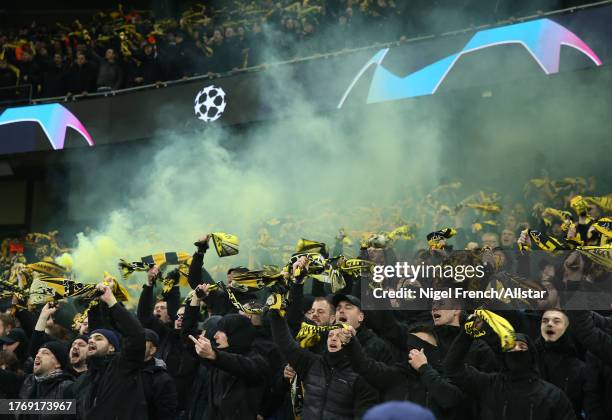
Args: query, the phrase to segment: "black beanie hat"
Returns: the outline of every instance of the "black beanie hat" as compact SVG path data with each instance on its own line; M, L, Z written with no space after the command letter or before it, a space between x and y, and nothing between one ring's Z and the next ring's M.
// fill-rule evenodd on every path
M79 339L82 340L86 343L88 343L89 337L87 334L80 334L73 338L73 339L71 342L71 346L74 342L75 341Z
M227 314L218 322L218 330L223 332L227 335L229 347L227 351L244 354L247 353L256 335L256 331L250 320L245 316L237 314Z
M219 324L223 316L217 315L212 315L205 320L202 325L202 330L206 331L206 338L212 341L213 348L217 343L214 341L214 337L219 328Z
M68 369L70 365L69 358L69 349L68 345L60 341L53 340L47 342L43 344L40 348L45 348L49 350L55 357L60 365L62 370Z

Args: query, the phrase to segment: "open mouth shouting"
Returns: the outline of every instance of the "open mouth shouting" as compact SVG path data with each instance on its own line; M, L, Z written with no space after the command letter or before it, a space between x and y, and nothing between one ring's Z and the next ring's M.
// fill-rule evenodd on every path
M557 337L557 332L554 330L550 328L547 328L544 332L546 336L549 340L551 340Z
M78 359L80 355L78 348L73 347L70 352L70 358L73 359ZM88 347L88 352L89 350L89 345Z

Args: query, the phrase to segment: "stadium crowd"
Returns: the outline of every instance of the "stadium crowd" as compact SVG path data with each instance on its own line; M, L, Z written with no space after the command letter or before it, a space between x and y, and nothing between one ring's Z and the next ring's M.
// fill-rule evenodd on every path
M94 286L75 283L57 257L63 252L54 235L30 235L37 257L27 262L18 242L4 241L2 291L6 309L0 316L0 396L13 399L76 399L77 417L84 419L394 419L609 419L612 415L612 326L610 293L612 289L612 195L597 196L594 179L568 178L554 181L544 177L528 181L523 202L532 206L531 215L518 203L501 206L501 196L481 191L459 201L460 182L442 184L419 202L425 225L439 227L454 221L456 226L428 233L426 244L408 224L388 232L366 234L359 244L359 258L342 257L352 247L346 232L340 231L331 252L324 243L300 239L288 263L279 268L264 264L266 259L280 259L280 252L270 247L265 257L260 253L261 270L230 266L223 282L215 282L203 259L213 249L221 256L236 255L239 243L231 234L205 234L196 241L193 254L167 253L121 263L121 281L106 273L102 282ZM502 302L441 300L422 310L366 310L364 303L369 291L372 264L392 265L414 252L414 260L434 265L477 263L486 267L485 283L548 290L545 300L504 302L503 309L487 310ZM126 286L135 271L147 272L135 309L131 312ZM411 287L451 288L457 285L456 279L416 278ZM461 213L476 216L475 222L459 228ZM79 301L85 310L74 317L68 308ZM389 279L391 288L405 283L405 279ZM573 311L563 311L571 300ZM267 246L263 231L260 247Z
M91 93L147 85L199 75L218 74L247 67L384 42L398 41L418 35L444 32L531 13L537 10L552 10L585 2L577 1L559 1L517 2L468 0L458 3L439 0L435 2L379 0L327 0L281 1L262 0L247 2L210 2L191 6L177 18L156 18L151 11L119 10L98 13L87 21L59 22L54 26L33 21L31 25L15 28L0 28L0 100L57 97Z

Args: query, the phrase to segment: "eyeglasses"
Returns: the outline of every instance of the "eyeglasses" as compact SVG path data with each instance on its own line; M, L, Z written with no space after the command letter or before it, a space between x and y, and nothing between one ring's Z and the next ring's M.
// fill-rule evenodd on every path
M178 319L176 320L183 319L184 319L184 314L177 314L176 318Z

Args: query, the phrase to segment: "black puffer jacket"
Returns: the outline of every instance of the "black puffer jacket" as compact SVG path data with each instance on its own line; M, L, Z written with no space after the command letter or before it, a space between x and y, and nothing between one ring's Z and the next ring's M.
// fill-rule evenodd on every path
M473 341L471 337L466 334L462 330L457 336L444 362L445 370L452 381L456 383L470 396L479 400L480 420L509 420L514 419L537 420L567 420L576 419L574 411L569 400L559 388L539 378L536 368L536 358L534 346L527 337L520 337L528 342L529 348L529 353L519 352L506 353L505 356L518 356L527 362L523 371L507 370L500 373L485 373L463 363Z
M540 336L536 341L536 349L538 353L538 362L539 370L542 378L561 389L569 399L577 416L580 416L584 405L584 399L586 379L586 366L584 362L578 358L578 354L575 346L572 342L569 334L564 334L556 342L547 342Z
M123 337L121 352L88 359L88 370L86 374L81 375L74 385L75 393L77 400L77 409L79 417L85 420L99 419L103 420L118 419L133 420L147 418L147 405L145 400L141 374L144 366L145 342L144 330L134 315L127 311L121 304L117 303L110 308L108 312L112 320Z
M43 399L48 400L65 399L69 399L73 398L72 391L72 386L74 382L74 378L69 374L63 371L59 371L43 379L37 379L33 373L26 377L19 393L19 399ZM41 419L58 420L64 418L63 414L51 415L44 415L20 415L16 417L19 419Z
M205 359L204 362L208 369L206 389L208 393L207 397L209 402L205 412L205 419L215 420L232 419L255 419L260 410L264 392L266 388L266 378L270 369L266 361L256 350L252 349L252 343L255 336L255 331L248 318L237 314L228 314L219 321L218 328L228 336L229 347L220 349L216 353L216 358L212 360Z
M277 311L270 311L269 318L274 339L289 363L303 380L304 392L304 402L301 418L305 420L319 419L323 420L352 419L361 417L366 410L377 402L377 393L364 379L352 370L347 355L342 351L334 353L327 352L323 355L314 354L308 350L300 348L296 342L291 337L285 320L281 318Z

